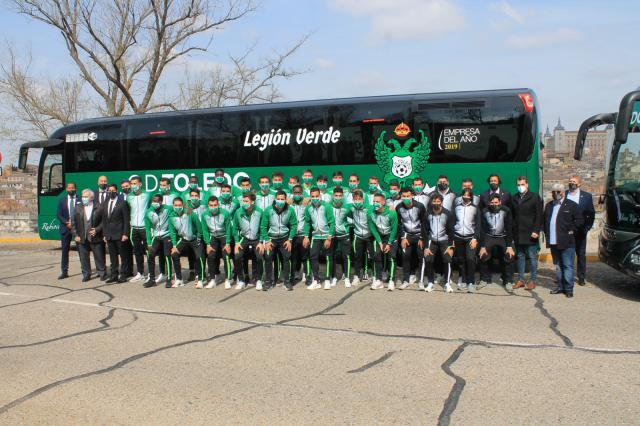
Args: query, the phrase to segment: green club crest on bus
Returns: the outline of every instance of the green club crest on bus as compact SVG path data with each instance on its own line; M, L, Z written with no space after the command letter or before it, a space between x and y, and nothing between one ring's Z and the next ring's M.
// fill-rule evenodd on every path
M381 131L374 148L375 157L378 165L385 174L383 180L387 184L393 180L403 181L412 179L419 176L424 169L430 157L430 148L427 136L419 128L420 142L414 138L407 139L402 142L394 138L387 141L383 140L387 131ZM411 131L408 125L401 123L394 130L395 135L401 138L406 138Z

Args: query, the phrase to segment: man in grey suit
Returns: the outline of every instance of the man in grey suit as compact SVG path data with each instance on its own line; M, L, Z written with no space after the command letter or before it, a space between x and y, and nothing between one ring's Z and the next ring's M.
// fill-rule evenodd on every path
M73 229L73 235L77 245L83 278L81 282L86 282L90 280L91 276L91 265L89 255L89 251L93 252L93 256L97 271L102 281L106 280L106 273L104 257L104 248L102 232L102 212L99 205L94 202L94 193L89 189L83 189L81 199L82 203L76 206L74 214Z

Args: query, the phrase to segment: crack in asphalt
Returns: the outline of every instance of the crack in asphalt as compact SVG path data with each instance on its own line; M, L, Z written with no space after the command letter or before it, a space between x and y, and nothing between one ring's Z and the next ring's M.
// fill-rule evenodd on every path
M0 407L0 414L6 413L10 409L27 401L47 391L67 383L98 375L108 373L118 369L132 362L163 351L192 344L209 342L221 338L245 332L255 328L269 326L265 323L255 323L243 328L238 329L230 332L219 334L203 339L194 339L163 346L158 348L133 355L107 367L98 370L92 371L58 380L38 388L27 394ZM366 287L364 286L359 289L351 292L343 297L337 302L322 310L307 316L305 318L321 315L330 311L341 305L353 295ZM283 320L284 323L296 320L296 317L288 320ZM99 306L108 307L104 301ZM113 306L112 309L120 309Z
M244 328L231 331L226 333L218 334L202 339L194 339L163 346L158 348L133 355L107 367L58 380L38 388L27 394L0 407L0 414L4 414L9 410L45 392L62 385L89 377L95 376L111 372L138 360L163 351L180 347L192 344L210 342L225 337L245 332L261 325L252 325Z
M559 323L557 319L545 308L543 300L534 289L531 293L536 302L534 306L540 311L540 313L550 321L549 328L564 342L565 346L570 347L575 346L571 339L560 331L558 327Z
M377 365L382 363L391 357L397 351L392 351L385 353L383 356L358 368L353 370L347 371L347 373L360 373L365 371Z
M456 375L451 369L451 367L459 358L469 344L467 341L458 346L447 360L441 365L441 369L449 376L453 378L455 382L447 398L444 403L443 408L438 419L438 425L444 426L448 426L451 420L451 416L456 409L462 392L466 384L466 380L460 376Z
M53 338L31 343L0 346L0 349L10 349L32 347L55 342L79 336L84 335L107 331L111 331L125 328L131 325L138 320L138 316L134 313L128 313L132 316L132 320L127 323L120 326L114 327L109 324L109 320L113 318L116 308L111 308L106 316L98 321L102 326L69 334Z

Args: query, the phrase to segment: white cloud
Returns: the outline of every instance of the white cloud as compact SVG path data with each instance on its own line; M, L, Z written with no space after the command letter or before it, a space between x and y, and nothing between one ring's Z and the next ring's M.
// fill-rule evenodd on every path
M421 38L432 38L450 32L462 29L465 25L465 18L463 9L451 0L370 0L365 2L358 0L329 0L332 7L337 10L369 19L371 27L369 39L373 41L388 40L413 40Z
M329 58L324 58L320 57L315 59L315 63L318 68L325 69L331 69L335 68L335 63L336 62Z
M523 24L525 21L525 13L517 9L511 5L505 0L503 0L499 3L491 3L490 10L502 13L511 20L512 20L519 24Z
M561 28L550 32L544 32L522 36L517 36L513 35L506 38L506 45L511 48L518 49L538 48L542 47L574 42L579 40L582 38L582 34L576 30L568 28Z

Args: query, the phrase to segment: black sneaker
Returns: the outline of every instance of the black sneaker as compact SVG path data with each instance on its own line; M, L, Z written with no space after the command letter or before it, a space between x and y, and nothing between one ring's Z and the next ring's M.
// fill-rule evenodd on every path
M285 282L284 287L286 290L287 291L293 291L293 288L291 284L290 283L286 283Z
M68 278L69 276L67 272L63 272L58 276L58 280L60 280Z
M143 285L144 288L149 288L157 285L155 279L148 279Z

